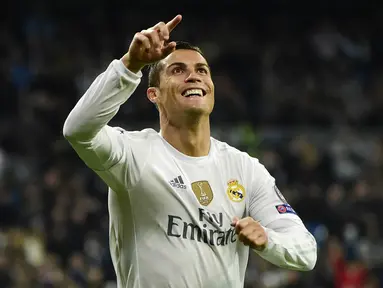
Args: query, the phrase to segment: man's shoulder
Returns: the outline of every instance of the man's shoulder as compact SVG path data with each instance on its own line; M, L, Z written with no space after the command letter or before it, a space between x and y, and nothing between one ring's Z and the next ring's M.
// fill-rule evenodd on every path
M252 156L251 156L246 152L242 151L237 148L232 146L225 142L212 138L213 141L217 152L219 156L225 157L229 157L233 159L237 159L239 161L247 161L255 163L255 164L259 164L259 163L258 159Z
M234 167L245 173L251 177L255 177L256 181L264 182L268 180L271 176L266 168L259 160L259 159L224 142L214 139L213 139L217 156L221 161L225 161L228 166Z

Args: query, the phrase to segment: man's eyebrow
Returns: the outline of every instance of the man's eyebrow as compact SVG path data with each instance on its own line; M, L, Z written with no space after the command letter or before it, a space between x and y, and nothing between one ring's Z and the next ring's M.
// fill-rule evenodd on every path
M167 67L167 69L172 67L173 66L177 66L186 67L186 64L182 62L175 62L171 64Z
M209 69L210 71L210 66L208 64L204 63L197 63L196 66L199 67L205 67Z
M183 68L187 66L185 63L181 62L175 62L171 64L165 69L168 69L174 66L178 66L183 67ZM195 66L198 67L205 67L209 69L210 71L210 66L208 64L200 62L201 63L196 63Z

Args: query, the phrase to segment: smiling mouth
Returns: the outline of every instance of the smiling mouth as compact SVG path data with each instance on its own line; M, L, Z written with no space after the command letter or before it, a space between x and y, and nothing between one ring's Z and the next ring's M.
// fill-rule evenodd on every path
M198 88L193 88L185 90L182 94L182 96L189 98L190 97L202 97L206 95L206 91L202 89Z

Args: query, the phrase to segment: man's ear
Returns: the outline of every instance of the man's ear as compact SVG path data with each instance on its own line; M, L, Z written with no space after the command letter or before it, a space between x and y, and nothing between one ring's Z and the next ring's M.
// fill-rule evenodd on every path
M157 105L158 98L159 94L159 89L155 87L149 87L147 90L147 97L153 104Z

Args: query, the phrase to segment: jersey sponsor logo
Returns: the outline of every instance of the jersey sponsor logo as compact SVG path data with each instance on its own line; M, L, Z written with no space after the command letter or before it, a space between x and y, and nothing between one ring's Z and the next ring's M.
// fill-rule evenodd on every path
M183 181L182 177L180 176L177 177L169 181L169 183L172 187L181 189L185 189L187 188Z
M296 214L296 213L292 207L288 204L280 204L282 205L277 205L275 206L279 214L284 214L288 213L297 215Z
M246 193L244 188L241 184L240 185L238 180L229 180L228 183L227 194L230 200L234 202L239 202L243 201L246 195Z
M288 204L287 200L285 198L278 188L277 185L274 185L274 190L278 197L284 204Z
M210 204L213 199L213 192L209 183L207 182L209 181L196 181L198 182L193 182L191 185L193 191L197 199L201 205L206 206Z
M182 217L175 215L168 215L167 235L170 237L174 237L182 239L186 239L205 243L212 246L224 246L236 242L237 238L235 229L231 228L227 229L223 229L223 212L217 213L210 212L205 209L199 208L199 214L198 221L196 220L192 222L186 222Z

